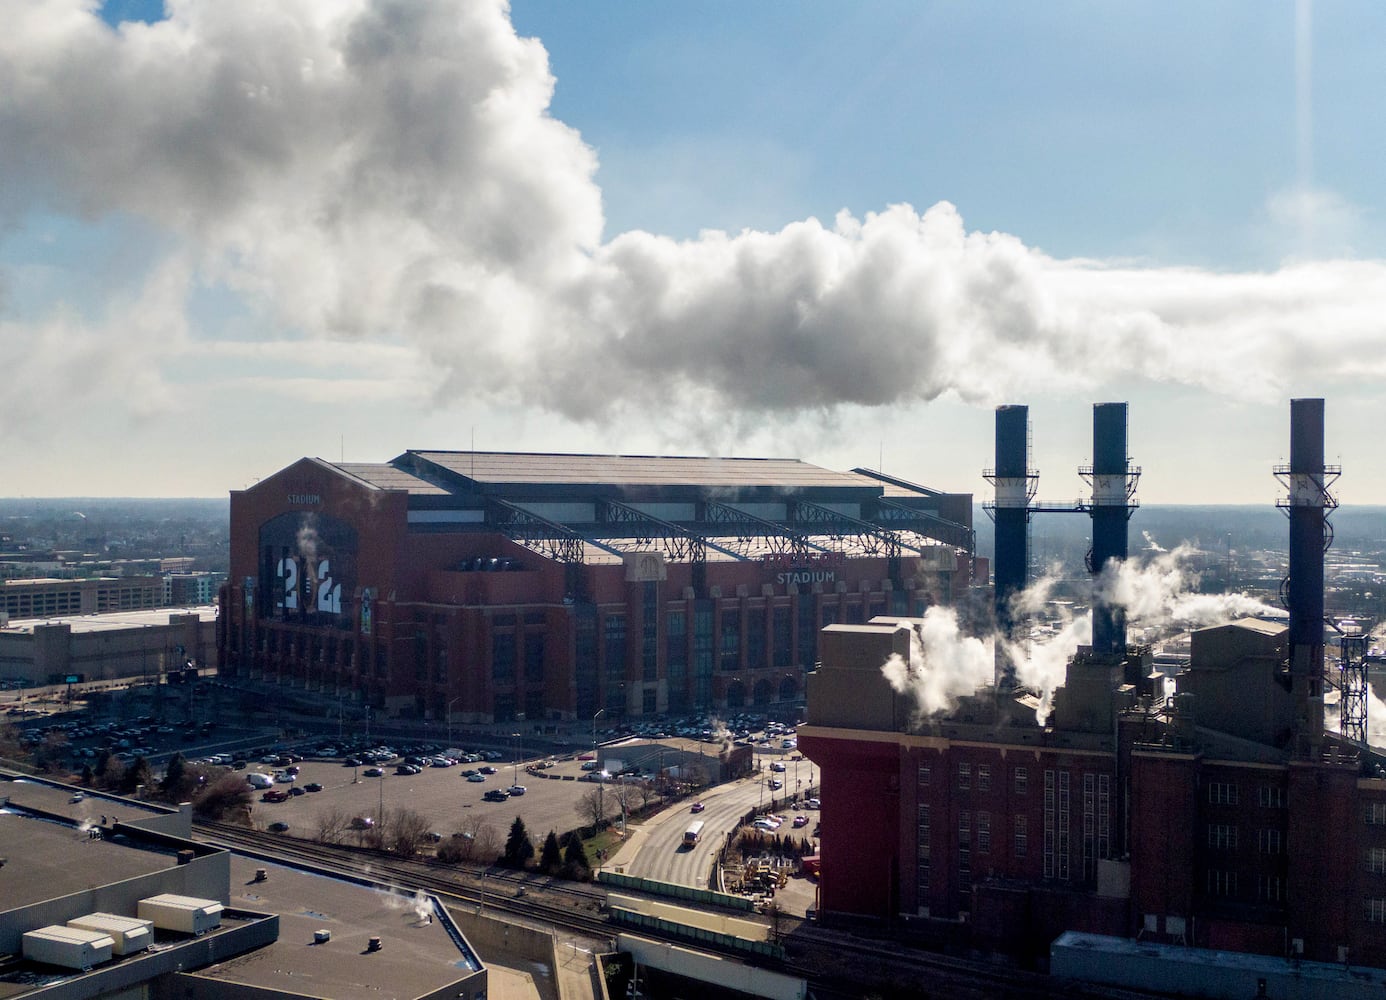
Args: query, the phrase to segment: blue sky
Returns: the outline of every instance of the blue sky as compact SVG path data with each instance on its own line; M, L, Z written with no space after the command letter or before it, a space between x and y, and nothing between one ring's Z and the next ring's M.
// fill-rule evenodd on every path
M416 448L793 455L834 468L868 465L940 488L985 494L994 404L1029 402L1042 499L1069 500L1084 489L1073 469L1089 462L1091 402L1131 400L1131 448L1147 502L1273 502L1292 395L1327 396L1329 458L1345 466L1338 493L1346 503L1386 503L1386 468L1373 444L1386 415L1386 271L1377 165L1386 160L1386 9L1374 3L686 4L343 0L339 3L183 0L170 9L141 0L0 0L13 29L0 52L0 246L0 332L20 359L5 415L16 426L10 492L31 495L219 495L306 455L376 461Z

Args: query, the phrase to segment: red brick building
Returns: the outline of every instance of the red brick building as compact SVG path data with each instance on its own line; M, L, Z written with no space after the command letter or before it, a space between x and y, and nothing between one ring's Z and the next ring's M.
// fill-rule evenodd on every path
M365 464L304 459L231 497L231 578L222 595L221 669L326 696L351 698L398 717L479 721L615 718L716 710L798 706L824 625L921 611L971 586L971 496L939 493L862 470L841 474L794 460L677 458L410 451L389 463Z
M976 946L1039 956L1064 929L1335 962L1386 966L1386 779L1381 756L1328 733L1310 752L1290 737L1286 627L1252 620L1195 633L1192 665L1172 706L1143 694L1124 678L1143 674L1143 651L1134 648L1125 664L1079 653L1044 725L1037 723L1032 699L1001 704L988 688L943 716L920 721L908 695L896 694L879 669L892 652L909 657L911 621L887 619L859 626L833 625L821 638L821 664L808 680L808 724L799 728L799 747L821 767L822 799L820 912L918 922L965 935Z

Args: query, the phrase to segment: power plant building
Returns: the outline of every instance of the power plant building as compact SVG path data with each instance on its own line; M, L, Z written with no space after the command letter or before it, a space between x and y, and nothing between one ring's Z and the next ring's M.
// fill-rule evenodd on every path
M917 614L968 589L974 570L970 495L941 493L865 470L834 472L798 460L410 451L387 463L336 463L306 458L231 497L231 577L221 596L219 662L225 672L358 701L395 717L469 722L616 719L698 711L789 706L802 702L805 672L818 660L818 632L836 622L861 623L883 614Z
M891 615L827 628L820 640L820 663L808 679L807 724L798 729L799 748L822 769L820 914L907 923L926 935L1039 958L1064 931L1342 964L1386 966L1386 761L1364 742L1326 730L1322 564L1333 469L1323 464L1321 399L1292 402L1290 467L1281 470L1290 522L1289 622L1246 619L1197 630L1173 699L1150 687L1150 650L1126 643L1120 609L1094 608L1094 644L1080 647L1050 705L1017 688L1013 671L998 665L995 680L943 712L923 716L908 684L926 682L917 618ZM997 567L1013 567L1008 588L1020 589L1024 556L1002 550L1004 536L1023 543L1034 491L1023 484L1032 474L1022 456L997 483ZM1081 512L1134 506L1121 407L1121 461L1096 470L1093 502L1073 508ZM1358 695L1353 650L1345 642L1335 677L1345 705ZM911 667L904 681L889 682L880 668L894 654ZM1117 560L1125 555L1124 538L1093 539ZM1000 530L1005 505L1022 512L1007 535ZM1112 430L1117 414L1097 413L1097 437Z

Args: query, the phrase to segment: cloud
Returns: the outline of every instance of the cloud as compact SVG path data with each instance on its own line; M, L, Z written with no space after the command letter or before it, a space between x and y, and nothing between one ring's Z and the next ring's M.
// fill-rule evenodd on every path
M706 232L686 241L634 230L605 239L595 151L549 111L555 81L540 41L517 37L504 0L244 0L170 0L165 21L107 26L91 0L0 0L6 26L0 48L0 232L39 211L88 219L129 219L157 234L163 267L185 271L192 286L230 290L267 326L266 338L404 343L417 355L418 397L485 399L599 424L637 415L670 437L729 445L747 423L824 419L845 409L905 405L945 398L980 404L1143 381L1184 384L1254 400L1277 398L1295 378L1319 384L1380 378L1386 264L1343 260L1292 263L1272 272L1232 274L1054 258L1005 233L970 231L948 202L795 222L777 231ZM11 335L40 342L60 328L83 340L148 336L117 325L77 332L63 304ZM35 372L63 385L61 367Z

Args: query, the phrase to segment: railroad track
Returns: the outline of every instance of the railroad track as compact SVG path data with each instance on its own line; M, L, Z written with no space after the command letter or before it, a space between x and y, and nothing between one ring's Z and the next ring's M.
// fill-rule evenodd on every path
M382 889L421 889L438 895L446 903L477 906L582 935L610 939L613 929L603 914L607 894L599 887L500 868L450 866L396 858L384 852L312 843L285 837L271 837L242 827L219 823L198 823L195 829L197 839L232 849L243 855L341 877Z
M605 888L501 868L399 859L385 852L339 845L328 845L272 835L229 824L201 822L194 827L197 839L232 849L242 855L336 876L385 890L420 889L436 894L447 904L485 908L521 922L609 942L621 931L605 916ZM762 966L806 979L816 1000L855 1000L869 994L955 1000L1070 1000L1151 1000L1152 994L1060 981L1039 973L925 951L807 923L794 928L789 922L784 941L788 957L782 961L760 960ZM725 952L728 957L745 960L739 953ZM702 950L718 952L704 943Z

